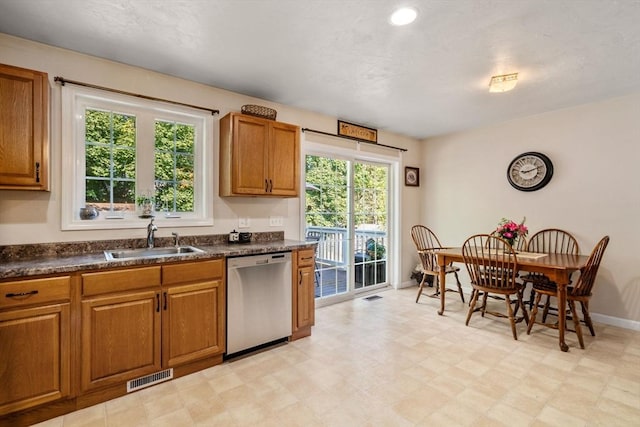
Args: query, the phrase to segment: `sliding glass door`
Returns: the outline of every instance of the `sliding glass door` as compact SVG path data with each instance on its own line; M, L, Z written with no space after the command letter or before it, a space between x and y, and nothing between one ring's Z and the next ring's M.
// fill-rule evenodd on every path
M318 242L316 256L316 298L326 298L353 293L366 289L383 286L387 283L388 272L387 257L388 226L389 174L390 165L386 164L366 162L356 159L344 159L323 155L307 155L305 159L306 186L305 227L306 240Z

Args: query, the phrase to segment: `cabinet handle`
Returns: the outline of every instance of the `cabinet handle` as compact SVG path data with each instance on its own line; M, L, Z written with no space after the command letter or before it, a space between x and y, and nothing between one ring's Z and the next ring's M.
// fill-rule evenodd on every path
M313 259L314 258L310 256L308 257L302 257L303 262L304 261Z
M28 292L14 293L8 293L5 295L7 298L20 297L28 296L38 294L38 290L33 290Z
M265 192L269 192L268 184L268 180L266 178L265 180Z
M158 292L156 295L157 304L156 311L156 312L160 312L160 296Z
M38 162L35 163L36 169L35 168L36 176L36 182L39 183L40 181L40 163Z
M271 179L269 179L269 183L270 187L269 188L269 192L272 193L273 189L273 184Z
M165 292L163 293L164 299L164 305L163 310L167 311L167 292Z
M299 286L301 286L302 285L302 281L303 275L302 271L299 271Z

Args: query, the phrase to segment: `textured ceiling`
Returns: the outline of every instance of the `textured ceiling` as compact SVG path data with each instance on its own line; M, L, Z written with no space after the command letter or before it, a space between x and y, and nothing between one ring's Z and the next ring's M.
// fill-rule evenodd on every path
M0 0L0 32L137 66L377 128L419 138L448 133L607 98L640 92L640 0L430 0L128 0ZM491 75L520 72L518 87L509 93L490 94L486 88ZM412 5L419 10L418 20L408 27L392 27L387 19L397 5Z

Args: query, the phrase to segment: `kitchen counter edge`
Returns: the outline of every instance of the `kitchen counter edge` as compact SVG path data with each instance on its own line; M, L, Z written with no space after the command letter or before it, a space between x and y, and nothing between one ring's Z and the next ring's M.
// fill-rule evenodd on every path
M14 278L21 279L36 276L77 272L85 270L96 270L147 265L158 265L175 262L182 262L268 253L291 251L295 249L316 247L317 242L286 240L279 241L259 242L244 244L219 244L208 246L197 246L205 252L158 258L119 260L107 261L103 252L79 255L43 257L6 261L0 264L0 280Z

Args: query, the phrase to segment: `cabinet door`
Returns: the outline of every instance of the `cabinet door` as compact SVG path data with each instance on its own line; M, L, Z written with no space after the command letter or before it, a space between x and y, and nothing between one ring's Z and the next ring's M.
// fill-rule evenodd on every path
M133 293L93 298L82 301L82 361L81 384L84 391L107 385L119 383L161 370L161 323L161 304L159 291L142 291Z
M269 133L269 126L265 120L238 115L234 115L233 120L233 142L232 165L232 192L236 194L259 195L267 194L267 174L268 161L267 156Z
M0 415L20 410L69 396L70 387L70 305L66 303L34 308L0 312Z
M41 190L48 190L48 78L46 73L0 64L0 189Z
M271 123L269 151L269 194L281 196L298 196L299 168L300 159L299 156L299 132L297 126L278 122Z
M225 299L223 282L219 280L171 287L163 292L163 317L162 322L163 336L162 363L164 368L173 367L190 361L223 353L225 349Z
M313 265L309 266L300 266L298 269L298 278L296 296L296 322L295 329L299 329L312 326L314 323L314 300L315 296L314 292L315 280L315 274Z

